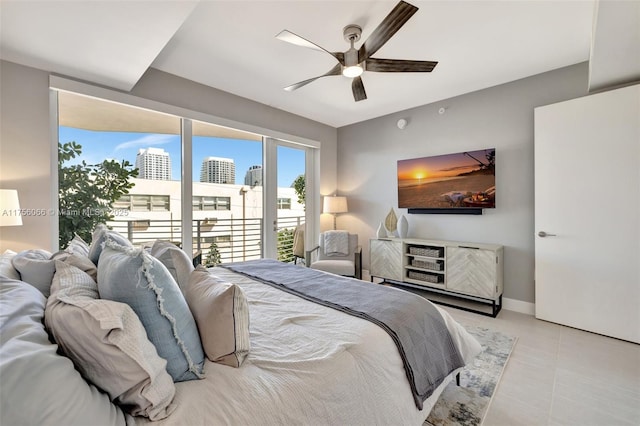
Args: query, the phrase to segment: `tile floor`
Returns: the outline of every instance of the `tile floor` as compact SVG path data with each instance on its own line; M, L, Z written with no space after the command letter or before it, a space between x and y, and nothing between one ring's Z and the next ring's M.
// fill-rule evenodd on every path
M505 310L501 311L496 319L452 308L444 308L463 325L485 326L518 337L517 341L484 422L484 426L510 426L527 425L578 426L640 425L640 345L618 340L539 320L532 316Z

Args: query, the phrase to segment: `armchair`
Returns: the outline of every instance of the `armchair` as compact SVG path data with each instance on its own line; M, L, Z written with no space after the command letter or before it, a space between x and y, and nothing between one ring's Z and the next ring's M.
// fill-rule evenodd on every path
M319 235L319 244L311 250L306 251L306 264L311 268L340 275L354 277L358 279L362 279L362 257L361 248L358 244L358 234L351 234L346 231L328 231ZM341 238L343 242L342 248L338 251L334 251L336 246L331 246L332 242L336 241L340 242Z
M305 224L301 224L296 227L294 231L293 242L293 248L292 246L294 260L294 264L297 264L300 258L304 264L305 262L304 237L305 228Z

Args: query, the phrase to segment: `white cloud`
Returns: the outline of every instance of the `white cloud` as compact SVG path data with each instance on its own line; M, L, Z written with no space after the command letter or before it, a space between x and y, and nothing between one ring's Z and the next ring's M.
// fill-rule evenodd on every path
M155 145L160 145L169 143L175 140L175 135L154 134L152 135L147 135L140 138L125 142L120 144L115 147L115 151L131 148L142 147L147 147Z

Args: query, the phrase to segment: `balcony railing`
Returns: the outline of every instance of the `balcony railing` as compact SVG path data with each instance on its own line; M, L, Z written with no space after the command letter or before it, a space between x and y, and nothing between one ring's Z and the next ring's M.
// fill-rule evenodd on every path
M192 229L194 258L200 254L203 264L209 264L213 258L218 263L227 263L261 258L263 245L262 236L263 219L202 219L193 221ZM112 221L107 224L114 230L126 236L136 246L150 246L156 240L165 240L173 242L180 247L182 235L182 225L180 220L137 220L133 221ZM293 237L295 228L299 225L304 223L304 217L286 217L277 219L276 227L278 234L278 259L287 262L293 261Z

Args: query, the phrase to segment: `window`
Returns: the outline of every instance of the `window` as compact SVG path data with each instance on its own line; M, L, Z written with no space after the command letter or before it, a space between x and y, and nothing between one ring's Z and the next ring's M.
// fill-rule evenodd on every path
M307 139L289 143L245 131L147 109L143 100L118 93L116 101L107 93L107 101L95 96L91 87L86 87L87 94L78 94L64 88L69 82L55 77L57 101L58 134L61 145L68 143L69 149L79 151L70 141L76 141L83 151L68 164L70 168L80 161L99 166L103 158L112 159L129 173L121 173L129 184L125 190L97 192L109 198L106 203L99 200L92 204L105 205L126 212L102 220L118 232L126 232L133 243L144 243L155 238L167 239L181 243L183 248L202 248L202 238L224 235L225 250L220 252L223 261L247 260L264 256L276 258L277 251L276 230L263 225L275 221L280 229L278 214L299 224L305 216L304 203L299 203L290 185L310 165L315 169L319 150L313 150L314 156L309 159L303 154L292 162L280 156L280 146L285 142L298 151L305 152L320 145ZM93 225L80 227L75 223L67 223L60 220L60 242L68 242L75 232L86 230L83 235L89 238ZM73 179L66 177L58 182L60 194L64 194L65 186L71 187L69 198L87 204L82 197L73 196ZM192 199L191 208L182 205L185 192ZM209 217L218 221L214 225L205 226ZM181 159L183 147L190 157ZM90 178L81 180L97 187ZM131 100L132 105L120 103L124 100ZM61 209L68 206L60 202ZM114 188L126 188L123 184Z
M58 101L58 133L61 149L73 142L81 148L74 158L63 160L63 166L70 169L79 163L86 163L92 171L105 179L75 179L72 173L59 174L59 197L61 206L82 204L91 208L102 206L130 212L127 214L116 214L99 218L95 215L86 215L79 224L77 219L59 217L60 234L59 239L61 248L77 233L84 238L89 238L97 220L104 222L113 229L127 235L135 245L156 239L165 239L181 243L182 225L180 218L181 206L181 118L171 115L87 96L62 91L57 93ZM89 189L79 197L74 192L76 182ZM91 190L95 185L99 191Z
M226 210L230 210L231 201L230 197L203 196L193 196L193 211L203 211Z
M291 198L278 198L277 201L277 208L280 209L286 209L290 210L291 208Z
M119 198L117 202L113 204L115 209L126 209L132 211L170 211L170 195L126 195Z

